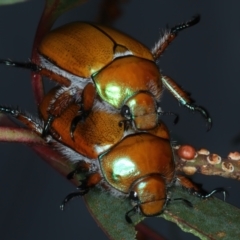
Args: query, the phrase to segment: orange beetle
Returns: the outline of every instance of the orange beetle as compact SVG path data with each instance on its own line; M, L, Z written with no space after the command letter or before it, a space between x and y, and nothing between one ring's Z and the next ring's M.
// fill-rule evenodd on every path
M130 198L135 204L134 208L126 213L126 220L131 222L130 213L139 209L143 215L152 216L160 213L169 200L168 190L176 181L193 193L200 197L207 198L217 191L224 191L220 189L216 189L209 194L203 194L195 185L185 178L176 175L172 149L167 128L160 120L159 116L161 112L159 105L163 84L179 102L191 109L200 111L211 126L211 119L208 114L203 108L193 105L187 94L168 77L161 75L155 62L179 31L197 23L200 19L198 15L190 21L170 29L160 40L152 52L137 41L115 30L95 24L85 23L71 23L50 32L43 40L39 48L39 52L41 59L41 65L37 66L33 63L24 64L3 60L0 63L29 68L49 77L58 82L62 87L53 90L45 96L40 106L41 119L45 121L43 126L17 110L0 106L0 112L9 113L24 123L39 135L50 136L62 152L73 162L79 162L76 170L68 175L69 179L76 172L87 172L86 179L82 181L78 192L69 195L65 198L62 207L73 197L86 194L91 187L97 186L106 189L115 195L120 195Z
M177 34L180 31L194 25L199 22L200 17L196 16L191 20L183 24L178 25L168 30L151 51L139 42L123 33L107 27L91 23L75 22L66 25L51 31L43 39L38 49L41 62L40 66L37 66L33 63L19 63L1 59L0 63L9 65L29 68L56 81L62 86L53 98L50 104L47 108L48 115L48 119L45 124L43 135L46 134L54 118L58 117L71 103L76 101L80 105L79 110L79 116L75 118L72 123L71 132L72 137L78 121L85 120L93 107L95 99L99 99L105 103L105 110L115 108L125 118L125 122L136 130L149 130L155 128L158 124L161 112L160 103L160 98L164 85L181 104L192 110L200 111L211 128L211 119L204 108L194 105L188 96L170 77L162 76L156 63L157 60ZM84 103L85 96L88 96L88 105Z
M170 187L174 184L180 185L189 190L189 192L202 198L207 198L216 192L225 192L220 188L214 190L210 193L206 194L187 178L177 175L175 171L175 165L169 133L167 128L163 122L159 122L157 126L151 130L143 132L137 132L131 131L123 133L123 127L121 124L122 118L120 114L109 113L107 114L100 108L93 108L87 119L79 123L76 127L74 134L74 139L71 138L68 129L70 129L72 120L78 112L78 106L76 103L72 103L59 117L54 119L50 128L50 133L59 141L60 149L65 155L71 151L70 161L78 160L77 168L73 172L69 173L68 178L72 178L75 173L85 172L85 178L78 187L79 191L69 194L64 200L61 206L62 210L66 203L74 197L86 194L91 188L96 186L108 191L115 196L127 197L134 202L134 207L127 212L125 216L127 221L131 222L130 214L139 210L145 216L152 216L160 214L170 200L168 193ZM44 100L40 106L40 113L46 121L47 115L46 108L57 90L55 87L50 93L45 96ZM180 199L186 203L191 206L191 203L184 199ZM96 148L97 142L101 142L101 147Z
M77 168L67 176L69 179L73 177L75 173L85 173L85 178L78 187L79 191L69 194L64 200L61 206L62 210L66 203L74 197L86 194L91 188L96 186L109 192L115 196L121 196L129 199L134 203L134 207L125 214L126 221L131 222L130 213L140 212L145 216L152 216L160 214L170 200L168 193L170 187L176 183L186 188L189 192L202 198L207 198L216 192L225 192L220 188L214 190L208 194L203 193L198 187L185 177L176 175L175 166L171 144L168 130L164 123L160 122L154 129L144 132L124 131L124 127L121 123L123 118L119 113L111 112L106 113L101 107L92 109L85 121L80 121L77 125L74 134L74 138L72 138L69 132L73 120L78 112L79 104L73 103L64 110L60 116L54 119L49 129L50 134L48 138L48 144L54 143L58 150L64 154L70 162L77 162ZM43 129L43 125L24 114L17 110L0 106L0 112L5 113L9 113L26 125L37 134L41 136ZM48 116L46 109L58 89L54 87L45 97L39 108L43 120L46 120ZM181 199L190 206L192 204L185 199Z
M80 122L76 127L73 138L69 133L71 125L79 111L79 104L73 103L66 108L59 117L56 117L53 121L49 130L51 135L57 140L80 154L88 159L97 159L99 155L107 150L118 142L127 135L137 133L137 132L130 129L126 132L123 124L124 118L117 111L106 112L104 108L101 106L101 102L98 103L91 111L85 121ZM58 90L57 86L51 90L48 94L47 93L39 107L41 118L45 121L48 119L47 108ZM155 128L147 131L151 134L162 138L169 139L169 134L167 128L163 123L159 123Z

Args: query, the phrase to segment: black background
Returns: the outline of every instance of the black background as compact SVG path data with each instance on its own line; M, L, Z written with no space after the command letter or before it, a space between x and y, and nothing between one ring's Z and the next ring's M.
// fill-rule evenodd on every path
M160 67L163 73L170 76L186 90L190 92L198 104L207 108L211 115L214 123L212 130L207 133L204 120L198 113L194 114L183 107L179 107L177 102L166 91L162 99L164 111L173 111L180 115L180 122L174 127L172 117L164 117L164 121L168 124L172 134L172 139L182 143L190 143L197 148L204 147L223 156L227 156L228 152L239 150L240 129L239 124L240 116L239 112L240 70L239 63L240 49L239 45L240 33L240 2L235 0L223 1L199 1L185 0L171 1L157 0L145 1L130 0L127 4L123 5L123 16L116 22L115 27L131 35L151 48L158 39L161 31L167 24L171 26L189 19L198 12L203 17L198 25L181 33L160 60ZM59 211L59 205L64 196L74 190L74 186L69 183L45 163L28 148L20 144L0 143L0 239L23 239L27 240L36 239L107 239L88 212L82 200L72 201L65 212ZM33 0L20 4L0 7L0 59L9 58L20 61L27 61L31 54L31 47L38 22L44 5L44 1ZM37 116L37 110L33 97L30 81L30 73L25 70L9 68L1 66L0 71L0 103L5 105L18 106ZM195 181L203 183L203 187L208 190L218 187L225 187L230 194L226 201L239 207L239 182L216 177L196 176ZM93 21L98 13L100 0L93 0L61 17L55 26L75 20ZM198 239L192 235L183 233L173 224L158 218L151 218L146 221L169 240L174 239Z

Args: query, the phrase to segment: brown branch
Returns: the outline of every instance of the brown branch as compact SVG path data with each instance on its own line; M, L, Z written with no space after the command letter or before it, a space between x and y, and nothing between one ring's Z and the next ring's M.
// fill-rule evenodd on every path
M174 148L174 152L176 165L176 170L180 171L188 175L192 175L197 172L206 175L213 175L240 180L240 153L238 152L229 153L227 158L223 158L216 154L209 151L205 149L201 149L197 152L191 145L181 145L183 146L178 146Z
M121 6L121 4L128 2L130 0L103 0L100 4L99 8L99 12L95 22L100 23L106 25L112 25L114 21L121 17L122 13Z
M166 240L157 233L149 227L143 223L139 223L139 224L135 226L135 228L137 232L136 239L139 240L149 240L147 239L156 240Z

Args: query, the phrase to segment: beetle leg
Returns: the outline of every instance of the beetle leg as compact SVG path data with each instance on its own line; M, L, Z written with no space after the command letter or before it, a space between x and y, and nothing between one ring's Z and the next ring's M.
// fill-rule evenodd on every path
M88 189L93 187L99 183L102 179L102 178L99 172L92 172L88 174L87 173L86 179L81 182L81 184L78 188L78 189L87 188L88 188Z
M13 109L9 107L0 106L0 113L10 114L12 116L21 122L26 126L33 131L38 135L41 136L43 129L43 127L40 121L38 121L38 119L35 120L31 117L17 109Z
M189 27L193 26L199 22L200 20L200 15L195 15L191 20L181 24L177 25L176 26L171 28L170 30L165 32L164 34L160 39L152 50L152 54L155 61L159 58L170 44L176 37L179 32Z
M170 115L175 117L174 122L174 124L177 124L179 120L179 115L175 113L169 111L165 112L164 110L164 112L162 111L158 113L160 114L158 115L163 115L161 116L166 115ZM160 122L160 119L159 120Z
M138 205L134 206L133 208L126 212L125 216L125 220L129 223L130 223L130 224L134 222L132 220L130 214L132 211L134 214L138 211L139 207Z
M47 110L48 117L44 123L44 128L42 136L44 136L43 137L47 135L54 119L60 117L63 112L74 102L76 98L81 98L78 93L81 92L81 89L70 87L71 88L63 87L62 87L58 89L58 90L52 99L51 98L50 105L48 101L47 104L47 106L44 105L44 106Z
M74 132L76 128L78 123L81 122L85 121L85 120L88 116L91 110L94 103L96 92L96 90L93 84L92 83L88 83L85 87L82 93L81 101L80 105L81 105L79 112L79 114L73 119L71 123L70 134L72 139L74 139Z
M67 178L68 180L73 179L74 176L79 173L84 173L88 172L90 168L90 164L85 162L85 161L82 160L78 162L77 165L76 169L70 172L67 176Z
M188 108L193 111L199 111L207 121L207 130L208 132L211 128L212 124L212 120L207 111L207 110L202 107L198 106L193 104L193 102L190 98L187 93L182 90L170 77L166 76L162 76L162 78L161 79L163 84L172 95L184 106Z
M222 188L217 188L211 191L210 193L206 192L199 187L191 181L191 180L184 176L177 175L177 183L179 184L183 187L188 190L189 193L198 197L204 199L210 198L214 194L219 192L223 193L224 199L225 202L226 195L226 191Z
M7 66L15 67L20 68L28 69L34 72L36 72L50 79L52 79L61 85L68 86L70 86L71 82L70 80L62 76L51 71L36 64L32 62L20 62L8 60L0 60L0 64L4 64Z
M133 223L131 217L130 218L130 213L134 212L132 213L134 214L139 211L139 206L141 203L139 200L139 199L136 192L132 191L131 191L129 195L129 199L136 205L133 208L126 212L125 217L126 221L129 223Z
M60 209L63 210L64 210L65 206L68 202L74 198L78 197L83 196L89 191L87 190L88 191L84 190L83 191L79 191L71 193L66 196L62 202L61 206L60 204Z
M23 68L30 69L32 71L36 72L40 70L41 68L41 67L31 62L19 62L8 60L2 60L1 58L0 63L1 64L5 64L7 66L15 67L19 68Z
M83 196L86 194L87 194L91 187L93 187L100 182L102 178L100 174L97 172L93 172L95 173L91 173L86 176L86 179L80 181L81 183L79 187L77 188L79 191L68 194L64 199L61 205L60 204L60 209L63 210L64 210L65 205L71 200L74 198L81 196Z

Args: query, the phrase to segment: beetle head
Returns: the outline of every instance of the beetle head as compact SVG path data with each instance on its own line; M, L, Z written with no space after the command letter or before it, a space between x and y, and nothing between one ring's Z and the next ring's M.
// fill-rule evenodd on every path
M164 208L166 204L167 199L166 192L166 184L162 176L158 175L151 175L143 178L138 181L132 186L132 191L137 194L135 194L135 198L139 198L137 203L143 215L148 216L152 216L160 214Z
M148 130L152 129L157 126L158 121L158 117L157 110L154 98L150 93L146 92L139 92L127 100L124 105L121 109L121 112L122 116L123 116L129 120L133 120L135 125L136 129L141 130Z
M162 91L162 87L161 76L157 66L155 62L137 57L133 56L127 56L114 59L111 63L99 71L96 75L92 76L95 83L97 92L100 98L117 109L121 109L125 102L133 96L140 92L148 92L153 95L154 99L159 99Z

